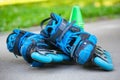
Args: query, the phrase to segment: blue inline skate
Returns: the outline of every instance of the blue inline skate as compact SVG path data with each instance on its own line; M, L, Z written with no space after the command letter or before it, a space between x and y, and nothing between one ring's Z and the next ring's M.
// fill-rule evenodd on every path
M48 45L50 43L46 42L46 39L45 41L44 36L37 34L21 30L15 29L7 38L7 42L6 40L8 50L13 53L16 55L14 56L22 56L27 62L31 64L31 66L36 67L43 66L41 65L54 62L58 62L67 61L71 59L66 55L62 53L62 52L58 50L53 50L58 48L54 47L56 46Z
M76 26L75 21L71 22L71 23L64 19L60 16L56 14L52 13L51 13L50 17L46 19L41 22L41 28L44 24L44 22L48 21L48 23L45 27L40 33L40 35L43 35L46 39L48 41L53 45L57 47L70 57L72 58L79 64L85 65L89 63L92 65L99 66L97 67L104 69L102 70L106 70L110 71L113 70L113 66L111 57L109 52L96 45L97 44L97 40L96 36L95 36L91 34L86 32L77 25Z

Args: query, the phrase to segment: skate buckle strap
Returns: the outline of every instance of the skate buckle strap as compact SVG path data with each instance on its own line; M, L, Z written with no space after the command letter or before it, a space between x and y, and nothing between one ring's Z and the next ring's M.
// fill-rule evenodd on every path
M20 39L26 32L24 31L20 31L19 35L16 37L16 39L15 44L13 48L14 48L13 51L16 57L18 57L16 55L22 56L21 55L18 48L20 47L18 47Z
M50 39L52 42L56 43L56 40L58 37L58 41L62 41L61 40L64 35L72 26L75 22L76 21L74 21L67 25L66 21L63 19L60 26L58 28L56 32L57 33L54 33Z
M63 32L65 30L66 26L67 23L63 20L62 21L60 26L59 26L57 31L55 31L57 32L53 34L50 39L51 40L54 42L56 42L56 38L60 36Z
M93 46L93 43L87 41L86 39L88 39L90 35L85 33L82 33L78 36L81 37L81 40L78 42L79 44L73 46L73 48L71 54L71 58L72 56L75 57L73 55L75 51L76 56L77 54L78 56L79 51L83 49L84 49L85 45L89 43L91 43ZM84 41L79 48L76 48L80 45L81 41L83 41ZM83 45L84 45L84 46L83 47Z
M96 56L97 56L104 60L104 61L108 62L105 55L105 50L100 47L101 46L96 46L95 53L94 51L95 55Z

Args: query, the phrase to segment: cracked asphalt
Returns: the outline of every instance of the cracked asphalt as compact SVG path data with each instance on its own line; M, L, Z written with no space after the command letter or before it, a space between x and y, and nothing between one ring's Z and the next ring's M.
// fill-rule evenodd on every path
M114 66L114 70L112 71L105 71L88 68L85 68L80 65L68 63L67 64L63 63L59 64L47 65L45 67L37 68L32 67L27 63L21 57L15 58L15 56L7 50L6 43L6 39L8 35L11 32L4 33L0 33L0 80L119 80L120 72L120 19L115 19L113 20L106 20L94 22L88 23L85 24L85 30L97 36L98 40L98 45L102 46L102 47L110 52L112 56ZM25 29L25 30L34 32L39 33L39 27L33 27L35 28Z

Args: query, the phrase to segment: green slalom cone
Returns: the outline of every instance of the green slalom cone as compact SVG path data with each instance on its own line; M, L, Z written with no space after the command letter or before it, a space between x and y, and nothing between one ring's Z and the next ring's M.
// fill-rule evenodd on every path
M70 17L69 21L71 22L72 21L76 21L76 24L80 26L80 28L84 29L84 23L82 17L81 11L79 6L73 6Z

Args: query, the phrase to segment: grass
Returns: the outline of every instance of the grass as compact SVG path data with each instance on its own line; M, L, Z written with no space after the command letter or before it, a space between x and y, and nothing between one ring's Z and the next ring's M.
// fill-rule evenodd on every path
M25 28L33 26L39 26L40 22L45 18L49 17L49 14L52 12L59 14L68 20L70 15L70 13L72 6L76 4L77 3L76 0L66 1L63 3L62 0L61 1L59 0L58 4L57 2L52 3L49 1L42 3L41 2L37 3L20 4L13 5L3 6L0 7L0 32L7 31L9 31L15 28ZM108 18L120 17L120 3L116 3L115 5L109 6L105 6L103 5L99 7L95 7L90 1L86 0L83 2L88 1L88 3L84 5L86 6L81 6L81 9L84 20L87 21L92 19L93 20L97 18L103 17L104 16ZM80 6L80 1L79 4ZM82 2L81 5L83 4Z

